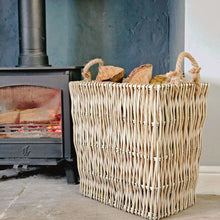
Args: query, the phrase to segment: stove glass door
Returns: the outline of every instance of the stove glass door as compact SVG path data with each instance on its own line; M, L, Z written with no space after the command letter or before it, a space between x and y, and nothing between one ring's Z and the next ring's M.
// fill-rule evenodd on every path
M7 138L58 138L62 137L62 119L61 96L61 92L60 90L36 86L25 86L13 86L0 88L0 139Z

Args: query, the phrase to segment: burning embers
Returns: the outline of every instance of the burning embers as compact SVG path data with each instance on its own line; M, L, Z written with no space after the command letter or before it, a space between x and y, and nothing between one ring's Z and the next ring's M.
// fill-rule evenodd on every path
M30 125L22 124L18 125L12 124L2 124L4 125L0 125L0 138L41 138L45 137L54 138L61 137L62 135L62 129L61 125L50 125L46 124L36 125Z
M27 138L50 137L62 137L62 129L61 94L60 90L41 87L33 86L16 86L14 87L5 87L0 89L0 138Z

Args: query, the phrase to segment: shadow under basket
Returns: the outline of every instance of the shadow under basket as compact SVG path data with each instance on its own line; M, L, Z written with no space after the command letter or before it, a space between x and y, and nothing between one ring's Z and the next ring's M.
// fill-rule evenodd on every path
M146 218L151 219L157 219L175 214L195 203L195 191L198 175L202 143L202 133L206 116L207 93L209 85L205 83L200 83L199 89L195 83L180 83L178 90L173 84L147 85L139 85L124 83L100 82L81 82L70 82L70 87L74 136L74 145L76 150L80 177L80 187L82 194L106 204Z

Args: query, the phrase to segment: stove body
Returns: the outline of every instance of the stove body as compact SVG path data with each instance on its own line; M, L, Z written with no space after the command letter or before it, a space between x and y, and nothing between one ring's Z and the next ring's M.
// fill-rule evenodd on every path
M46 23L45 0L18 0L19 42L19 48L18 67L14 68L0 68L0 165L56 165L62 162L66 169L67 179L69 183L77 181L76 155L74 151L70 107L69 81L81 79L81 67L71 67L57 68L49 66L49 60L46 51Z
M74 151L72 129L70 106L70 99L68 85L70 80L80 80L81 71L81 67L62 68L43 67L39 68L4 68L0 69L0 165L56 165L60 163L67 163L70 171L76 169L76 156ZM72 177L74 173L69 173ZM78 172L75 170L75 175ZM69 182L74 181L70 179Z

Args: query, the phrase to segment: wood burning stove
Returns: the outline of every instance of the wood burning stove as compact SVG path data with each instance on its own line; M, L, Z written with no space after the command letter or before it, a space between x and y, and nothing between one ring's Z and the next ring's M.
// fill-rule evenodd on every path
M0 68L0 165L55 165L62 163L65 165L68 182L77 182L76 158L73 146L72 130L70 108L70 100L68 86L70 80L80 80L81 71L81 67L72 67L58 68L50 67L48 63L48 58L46 54L45 4L45 0L19 0L19 19L20 53L18 67L12 68Z
M15 164L28 165L55 165L63 161L70 162L74 167L75 155L72 139L72 130L70 110L70 101L68 87L69 80L75 80L80 79L81 68L59 68L45 67L43 68L1 68L0 71L0 165L11 165Z

